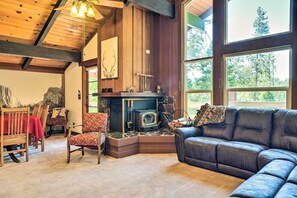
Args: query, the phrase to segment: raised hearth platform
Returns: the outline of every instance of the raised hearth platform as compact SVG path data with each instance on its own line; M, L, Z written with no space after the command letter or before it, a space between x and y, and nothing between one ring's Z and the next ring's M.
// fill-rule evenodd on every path
M129 156L140 153L176 153L175 144L175 138L173 134L169 133L158 133L160 132L154 133L155 132L141 133L136 132L134 133L127 134L127 137L122 137L122 133L112 133L108 136L107 141L107 153L111 156L117 158L121 158Z

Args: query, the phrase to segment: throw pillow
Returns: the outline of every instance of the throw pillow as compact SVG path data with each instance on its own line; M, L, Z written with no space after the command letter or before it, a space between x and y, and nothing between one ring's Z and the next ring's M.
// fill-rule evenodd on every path
M203 115L200 115L200 119L198 120L196 125L194 126L202 126L208 124L220 123L224 122L225 118L225 113L226 107L224 106L214 106L208 105L206 109L203 111Z
M61 117L66 117L66 110L67 112L66 108L61 108L59 115Z
M54 108L52 112L52 114L51 118L57 118L57 117L59 114L61 110L61 109Z
M207 102L206 104L202 105L198 111L197 109L197 113L194 119L194 126L197 126L198 123L203 116L205 112L208 108L210 106Z

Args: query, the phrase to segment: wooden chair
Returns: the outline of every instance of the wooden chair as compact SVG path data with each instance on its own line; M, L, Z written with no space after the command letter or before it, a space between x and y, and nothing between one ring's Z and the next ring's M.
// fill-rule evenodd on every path
M19 153L25 152L26 154L26 161L28 161L29 160L28 155L28 150L29 130L30 112L29 107L24 107L26 108L1 108L1 125L0 129L1 133L0 149L0 165L2 168L4 159L4 154L7 154L15 152L21 152ZM4 146L8 146L11 145L21 145L20 149L18 150L4 151ZM24 144L24 149L23 147Z
M94 147L98 153L98 164L100 164L100 162L101 152L105 150L106 144L106 139L107 125L108 115L105 113L85 113L83 119L83 125L78 125L73 127L82 126L82 133L73 132L70 129L67 138L67 163L71 162L70 161L70 154L73 152L77 151L81 151L82 153L82 157L84 154L85 148L92 148L94 151ZM71 150L71 146L81 147L73 150ZM72 133L74 133L77 135L72 135Z
M67 131L68 115L69 110L68 110L64 108L54 108L49 114L48 118L45 125L49 127L49 131L45 133L45 137L47 138L51 136L53 131L53 127L61 126L63 131L64 131L64 135L66 138L67 134ZM64 109L64 114L62 117L60 114L63 109ZM53 116L55 113L56 115L57 116ZM54 112L58 112L58 116L57 113Z
M46 123L49 109L49 105L41 105L40 110L40 114L39 112L40 119L42 126L44 133L46 129ZM40 141L41 143L41 150L43 153L44 149L44 147L45 133L40 140L35 141L35 146L37 150L39 142Z
M33 108L32 113L31 115L34 116L40 116L41 106L42 105L36 104L35 104Z

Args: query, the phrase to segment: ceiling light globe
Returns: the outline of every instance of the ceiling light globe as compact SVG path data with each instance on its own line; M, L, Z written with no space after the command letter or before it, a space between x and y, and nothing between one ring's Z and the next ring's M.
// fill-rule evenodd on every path
M86 3L82 2L80 6L80 11L84 12L85 14L87 11L87 7Z
M70 15L74 17L76 17L78 13L78 11L75 5L71 7L71 11Z
M83 11L81 10L79 10L77 17L81 18L85 18L85 15Z
M93 8L89 7L91 8L88 9L87 16L91 17L95 17L94 11Z

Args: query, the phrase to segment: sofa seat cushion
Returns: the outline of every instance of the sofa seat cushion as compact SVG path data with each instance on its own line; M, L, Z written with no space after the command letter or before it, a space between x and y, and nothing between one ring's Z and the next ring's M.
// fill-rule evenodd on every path
M297 167L295 167L290 174L287 180L287 182L293 183L297 185Z
M269 149L261 152L258 157L258 166L260 170L262 168L270 162L276 159L288 160L289 161L296 163L297 161L297 153L292 152L290 151L279 149Z
M195 159L202 160L210 162L217 162L216 158L217 154L217 146L219 143L226 142L226 140L217 138L207 137L190 137L185 140L185 156L189 158L193 158Z
M256 174L244 182L234 190L230 196L231 197L243 197L264 198L271 198L275 196L280 188L282 187L285 182L285 181L277 177L271 175L265 174Z
M292 171L295 167L296 166L295 163L285 160L274 160L272 161L264 167L257 173L262 174L267 174L275 176L280 178L286 181L288 177ZM293 174L292 177L293 178L294 178ZM296 174L295 176L297 176Z
M274 198L296 198L297 196L297 185L292 183L285 183L282 187L278 192Z
M262 151L268 148L262 145L244 142L235 141L231 141L229 142L224 142L220 143L217 147L217 161L219 164L223 164L250 171L254 173L258 171L257 160L258 154Z

